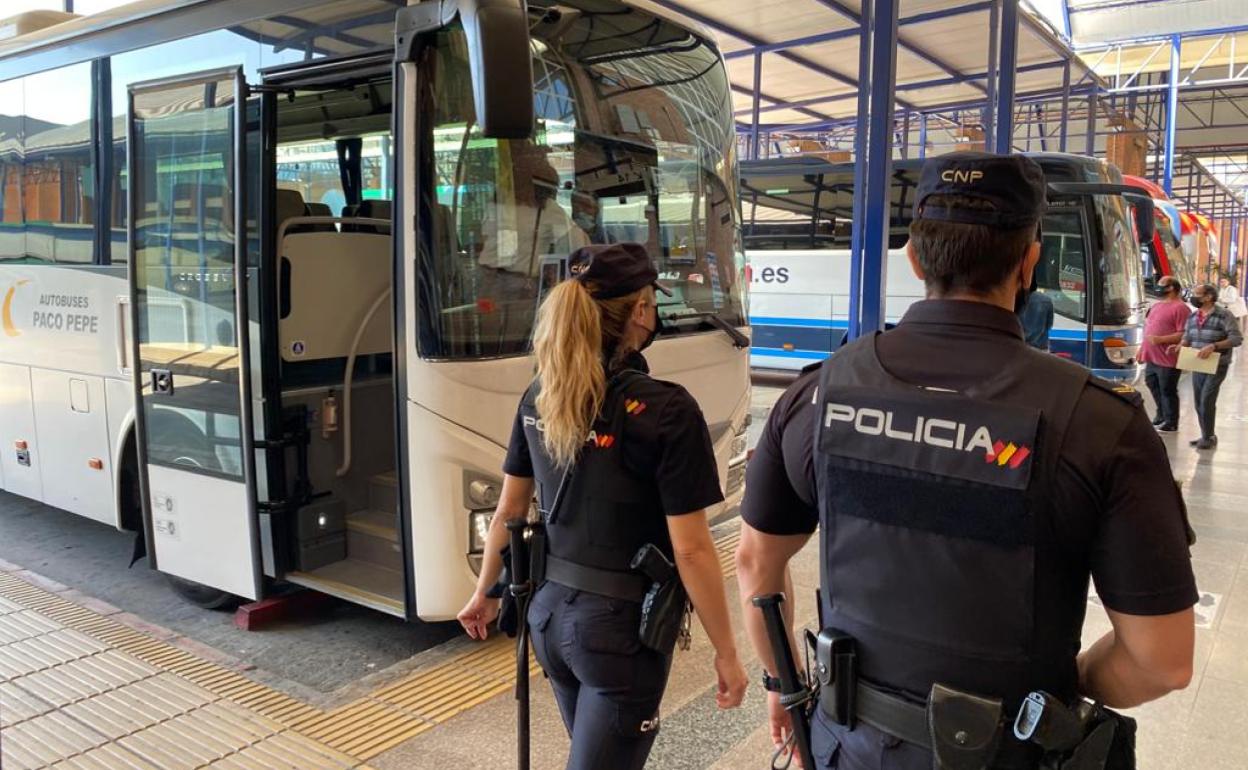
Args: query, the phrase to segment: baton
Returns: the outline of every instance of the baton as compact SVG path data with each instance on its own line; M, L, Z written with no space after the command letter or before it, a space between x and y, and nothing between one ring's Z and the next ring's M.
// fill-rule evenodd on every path
M781 609L785 597L782 592L753 597L752 603L762 611L766 629L775 660L781 687L780 696L782 704L790 716L795 747L806 770L815 770L816 766L813 756L810 735L810 726L807 705L813 693L802 679L798 671Z
M517 614L516 680L515 695L517 702L517 770L530 770L530 745L529 644L527 618L527 611L532 592L527 538L528 521L522 518L509 521L506 525L510 535L511 577L510 592L515 599Z

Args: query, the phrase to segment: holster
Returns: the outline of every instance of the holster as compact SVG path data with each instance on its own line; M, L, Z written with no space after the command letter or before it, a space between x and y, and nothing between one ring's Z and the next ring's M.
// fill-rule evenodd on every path
M647 648L665 654L671 654L679 637L688 603L687 594L678 575L668 580L652 583L643 600L641 610L641 620L639 628L639 640Z
M515 638L524 619L519 617L519 603L509 587L512 582L511 555L511 545L507 544L500 553L503 563L503 567L499 579L486 595L492 598L501 598L499 614L496 622L499 630L511 638ZM544 526L539 523L529 523L529 535L525 540L528 561L530 566L530 581L535 590L543 582L545 573L546 539Z
M983 770L989 766L996 756L1003 731L1003 702L999 700L965 693L940 684L934 684L928 698L928 724L933 754L933 770Z
M1136 720L1099 706L1086 736L1070 753L1056 757L1047 757L1043 767L1055 770L1136 770L1135 750Z
M517 635L519 627L518 607L516 599L509 589L511 581L510 556L510 544L502 549L500 553L504 565L498 580L487 593L487 597L500 599L500 609L496 622L498 629L509 637L513 638Z

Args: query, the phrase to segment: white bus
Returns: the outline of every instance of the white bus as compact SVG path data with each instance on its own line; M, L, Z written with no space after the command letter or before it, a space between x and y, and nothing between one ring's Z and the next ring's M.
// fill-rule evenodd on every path
M583 243L630 239L644 242L678 292L661 308L666 331L647 354L657 376L683 383L701 403L713 437L728 511L742 495L749 382L732 113L725 67L708 34L617 0L463 0L404 4L391 0L143 0L88 18L42 14L13 25L23 33L0 44L0 487L143 536L149 561L189 598L207 607L264 595L278 581L300 584L407 619L445 619L457 612L473 586L515 408L533 372L529 338L542 293L563 276L567 253Z
M848 324L850 245L854 175L852 166L807 158L743 162L741 184L744 228L749 264L752 365L758 368L793 370L825 358L843 342ZM1134 358L1142 339L1142 265L1135 206L1153 218L1147 197L1123 186L1118 170L1107 163L1077 156L1050 153L1032 155L1043 167L1050 185L1049 209L1042 223L1042 256L1036 272L1037 288L1052 300L1056 318L1050 338L1052 352L1112 379L1135 380L1141 368ZM884 315L888 324L897 323L911 304L925 297L924 287L911 270L904 252L921 161L894 162Z

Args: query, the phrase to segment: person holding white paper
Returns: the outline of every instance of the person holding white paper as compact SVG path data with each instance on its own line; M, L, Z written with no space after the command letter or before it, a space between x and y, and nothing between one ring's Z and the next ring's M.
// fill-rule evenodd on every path
M1232 359L1232 349L1239 346L1243 339L1238 322L1230 312L1218 305L1219 293L1217 287L1211 284L1201 284L1193 288L1189 301L1198 310L1188 318L1181 346L1195 348L1198 359L1207 359L1217 354L1219 358L1216 370L1212 373L1193 371L1192 378L1195 406L1201 429L1201 437L1190 442L1198 449L1205 450L1214 448L1218 443L1215 430L1217 398Z

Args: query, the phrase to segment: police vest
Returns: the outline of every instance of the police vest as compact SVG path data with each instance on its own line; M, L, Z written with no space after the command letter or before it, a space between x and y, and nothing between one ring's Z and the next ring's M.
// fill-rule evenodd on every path
M815 448L816 474L821 525L822 623L857 638L861 675L869 681L926 698L933 682L1004 700L1010 709L1032 689L1045 689L1062 698L1074 695L1074 649L1036 625L1037 562L1052 556L1053 516L1049 495L1068 423L1089 375L1084 369L1020 346L1020 354L999 374L963 392L926 388L895 379L879 364L873 335L844 348L822 366Z
M546 523L547 555L595 569L635 576L630 567L632 558L645 543L654 543L671 559L672 549L656 481L636 471L636 463L626 462L627 455L643 456L654 447L628 445L630 441L643 442L645 432L625 423L629 421L658 419L654 413L638 413L645 403L632 397L635 393L646 391L653 382L642 372L627 369L610 378L603 406L579 455L570 470L557 467L546 453L541 438L541 422L536 409L538 386L532 385L520 404L527 438L533 462L539 505Z

